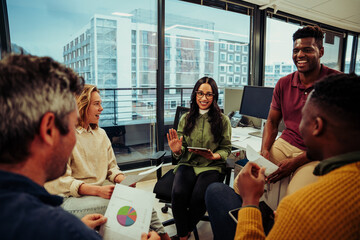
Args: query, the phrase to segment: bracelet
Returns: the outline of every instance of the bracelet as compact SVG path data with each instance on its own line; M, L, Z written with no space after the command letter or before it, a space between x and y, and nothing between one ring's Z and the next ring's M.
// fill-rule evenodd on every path
M181 156L181 154L179 154L179 155L173 152L174 157L177 158Z

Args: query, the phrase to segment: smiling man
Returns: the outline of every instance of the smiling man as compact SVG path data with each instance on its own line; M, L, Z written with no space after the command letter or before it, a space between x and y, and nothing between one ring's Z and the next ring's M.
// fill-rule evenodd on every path
M298 70L284 77L280 78L274 90L273 98L264 132L262 143L261 154L268 159L279 165L279 169L268 177L269 182L275 182L285 177L291 175L296 169L297 171L293 178L297 181L291 181L288 190L290 192L294 192L295 190L315 181L317 177L312 174L312 171L318 162L309 160L306 156L304 143L299 131L299 126L301 119L301 111L309 94L313 88L314 83L328 75L341 73L320 64L320 58L324 55L323 40L324 34L320 28L316 26L307 26L296 31L293 35L293 60ZM214 236L214 239L234 239L236 225L229 215L228 211L240 207L244 200L239 195L236 183L234 186L234 190L222 183L214 183L208 187L206 194L206 204L209 215ZM286 127L281 136L275 141L278 131L278 126L282 118ZM266 234L274 222L270 220L264 222ZM272 194L278 196L278 192L268 192L268 195ZM278 202L266 202L276 206ZM235 183L239 179L235 179Z
M268 177L269 182L275 182L283 178L288 176L301 166L310 162L307 158L305 152L305 146L299 131L299 126L301 118L301 111L304 105L308 95L313 88L315 82L328 75L341 73L336 70L331 69L320 63L320 59L324 54L323 40L324 34L322 30L317 26L307 26L296 31L293 35L293 51L292 58L298 70L286 76L279 79L274 89L273 98L267 121L264 130L261 151L261 155L278 165L279 169ZM277 140L275 140L278 133L278 127L282 118L285 124L285 129Z
M302 112L302 119L300 125L300 131L307 148L307 156L311 159L320 160L313 173L319 177L317 181L284 198L277 209L277 216L274 225L266 239L327 239L360 239L360 196L359 192L360 186L360 113L359 109L360 101L360 96L358 92L360 88L360 77L354 74L341 74L327 77L314 84L314 90L310 93ZM256 240L265 239L261 214L258 208L260 198L264 190L264 168L261 168L254 163L249 162L241 171L236 183L243 201L242 207L238 213L238 221L235 240L246 239Z

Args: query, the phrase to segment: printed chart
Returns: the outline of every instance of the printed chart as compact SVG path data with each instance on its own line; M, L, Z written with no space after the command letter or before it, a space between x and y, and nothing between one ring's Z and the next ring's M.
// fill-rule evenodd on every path
M124 206L120 208L117 214L117 220L120 225L127 227L132 225L136 222L137 216L137 214L134 208L130 206Z

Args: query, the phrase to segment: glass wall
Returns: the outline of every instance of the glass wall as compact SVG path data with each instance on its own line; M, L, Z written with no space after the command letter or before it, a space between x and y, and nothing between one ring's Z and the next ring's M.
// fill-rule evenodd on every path
M231 87L240 87L248 84L249 68L249 57L250 27L250 16L229 11L173 0L166 1L165 38L165 87L183 87L192 89L196 81L203 76L208 76L214 78L220 88ZM166 95L165 106L176 100L174 99L180 94L175 91L171 91ZM190 98L190 91L186 91L183 102L176 102L177 105L181 105L188 106ZM219 105L222 105L223 95L220 95Z
M266 48L265 59L265 73L264 86L270 87L274 87L279 79L280 78L289 74L296 71L296 67L293 62L292 57L293 42L292 37L293 33L302 26L290 23L277 19L268 17L266 20L266 43L265 50Z
M324 45L324 54L320 61L321 61L322 64L326 65L326 66L340 71L341 60L340 55L341 57L341 48L343 40L342 34L333 32L334 31L328 31L325 29L323 29L325 33L324 36L323 47Z
M220 90L220 94L218 102L219 106L223 109L224 101L224 88L237 88L248 84L249 68L250 16L229 11L173 0L166 1L165 18L165 89L165 121L171 128L174 118L176 107L181 105L189 108L192 89L197 80L204 76L208 76L214 78Z
M360 75L360 37L358 37L358 44L357 53L356 57L355 70L354 72L359 75Z
M299 25L274 18L267 17L266 36L266 44L265 67L265 73L264 86L274 87L281 76L285 76L297 70L293 62L292 57L293 42L292 37L295 31L303 27ZM324 33L324 39L323 43L324 49L324 55L320 60L322 64L334 69L340 70L340 64L341 48L343 39L340 33L337 33L323 29Z
M104 108L99 125L104 128L113 142L113 146L120 164L146 159L155 151L156 93L157 49L157 0L134 0L130 1L108 0L101 1L93 0L57 1L35 0L12 0L7 2L12 50L42 56L50 56L72 68L82 76L88 83L97 85L101 90ZM164 105L165 133L172 124L177 105L189 106L191 91L196 81L203 76L214 77L220 89L219 106L224 109L224 93L226 88L239 88L248 84L251 71L250 61L251 55L250 34L258 34L258 26L252 24L252 12L258 10L223 1L200 1L205 4L211 4L218 7L212 7L176 0L166 0L165 19L165 52L164 56L165 74ZM274 86L279 78L297 70L292 60L293 33L302 26L295 20L287 21L281 20L275 15L266 19L265 59L264 86ZM324 29L326 33L324 41L325 53L320 61L331 68L340 69L342 38L340 34ZM349 35L346 56L345 71L349 71L351 47L350 41L356 37ZM355 72L360 75L360 42L356 58Z
M352 35L348 35L347 42L346 52L345 57L345 62L344 73L349 73L350 69L350 65L351 57L352 48L354 36Z
M129 1L107 0L102 1L92 0L70 0L58 1L36 0L32 1L22 0L7 1L10 32L13 51L28 53L40 56L49 56L73 69L83 77L87 83L97 85L101 90L104 110L101 115L99 125L105 129L111 139L119 163L148 158L154 150L154 135L156 100L155 90L156 84L157 54L157 0L135 0Z

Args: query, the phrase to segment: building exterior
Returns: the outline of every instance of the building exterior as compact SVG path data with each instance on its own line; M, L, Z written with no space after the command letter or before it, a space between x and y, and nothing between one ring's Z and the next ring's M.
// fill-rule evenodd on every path
M104 110L100 126L127 125L131 120L132 124L148 122L155 118L156 102L157 39L157 32L156 13L148 10L137 9L127 16L105 15L95 14L87 25L74 35L63 48L64 64L72 68L82 76L88 84L96 84L98 88L105 89L101 93L103 100ZM249 37L236 34L219 32L215 30L215 23L173 15L167 15L165 35L165 115L173 116L175 110L178 105L188 105L192 88L197 80L204 76L211 76L217 81L219 88L228 87L240 87L248 83L249 49Z

